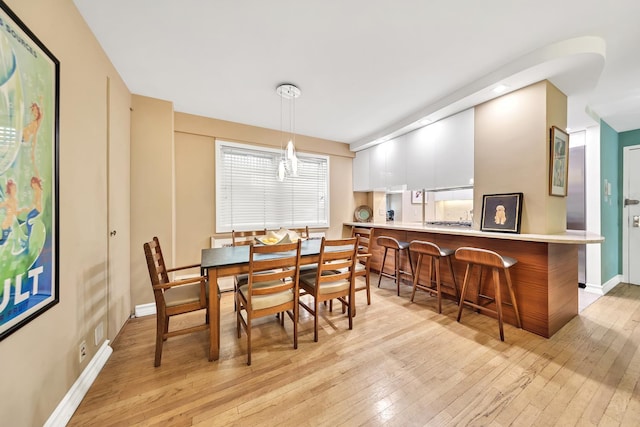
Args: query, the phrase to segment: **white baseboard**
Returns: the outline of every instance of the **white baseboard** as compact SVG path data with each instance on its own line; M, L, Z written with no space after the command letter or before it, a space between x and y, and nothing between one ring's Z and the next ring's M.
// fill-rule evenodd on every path
M598 285L586 283L585 290L587 292L600 295L605 295L610 291L616 286L623 281L623 275L616 275L602 285Z
M109 345L109 340L105 340L98 351L61 401L44 425L46 427L51 427L66 426L73 414L80 404L82 400L104 366L114 350Z
M155 315L156 313L156 307L155 303L148 303L146 304L136 305L135 307L134 316L136 317L140 317L150 315Z

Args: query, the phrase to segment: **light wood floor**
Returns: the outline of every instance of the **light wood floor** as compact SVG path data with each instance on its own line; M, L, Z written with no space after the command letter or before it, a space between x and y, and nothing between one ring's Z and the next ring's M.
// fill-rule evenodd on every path
M403 287L399 298L390 282L384 280L382 289L373 289L372 305L367 307L363 292L358 294L354 329L349 332L346 318L337 310L323 315L318 343L313 343L313 321L301 311L299 347L293 351L291 325L287 317L284 330L274 318L264 318L254 330L252 367L246 365L246 335L236 339L232 294L222 296L221 360L207 362L207 332L169 339L165 344L161 368L153 368L155 321L154 316L131 320L113 344L113 354L68 425L73 426L104 425L213 426L235 425L250 426L352 426L363 425L420 426L424 425L541 426L640 425L640 286L621 284L587 308L549 340L505 324L505 343L499 340L496 320L465 310L460 325L455 320L457 306L452 301L443 301L443 315L437 315L435 298L419 293L414 304L409 302L410 287Z

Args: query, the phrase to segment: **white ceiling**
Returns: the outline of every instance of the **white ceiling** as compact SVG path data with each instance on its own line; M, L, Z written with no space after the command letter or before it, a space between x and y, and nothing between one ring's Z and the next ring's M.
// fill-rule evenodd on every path
M505 79L513 90L531 80L548 78L569 96L569 127L576 130L595 123L591 117L600 117L618 132L640 128L640 1L636 0L540 0L536 1L478 0L306 0L179 0L73 0L132 93L172 101L176 111L275 129L280 129L280 99L275 90L280 83L294 83L303 93L296 103L296 133L348 143L352 149L362 148L369 142L405 127L425 115L437 119L492 96L488 90Z

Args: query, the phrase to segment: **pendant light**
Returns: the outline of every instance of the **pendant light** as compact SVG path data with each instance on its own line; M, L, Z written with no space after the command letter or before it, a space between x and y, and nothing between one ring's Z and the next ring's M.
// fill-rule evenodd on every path
M277 87L276 91L281 98L281 155L277 171L277 177L279 181L283 182L286 176L298 177L298 161L295 148L295 99L301 95L300 89L294 85L290 84L282 84ZM286 130L284 125L285 121L285 113L288 117L288 126ZM285 140L288 140L285 148L283 148ZM287 103L286 109L284 103Z

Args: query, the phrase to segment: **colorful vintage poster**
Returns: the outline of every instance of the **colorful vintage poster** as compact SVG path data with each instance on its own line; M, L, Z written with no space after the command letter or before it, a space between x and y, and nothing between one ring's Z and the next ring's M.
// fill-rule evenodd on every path
M53 56L3 2L0 2L0 256L0 341L58 302L58 273L57 162L59 63Z

